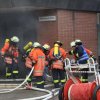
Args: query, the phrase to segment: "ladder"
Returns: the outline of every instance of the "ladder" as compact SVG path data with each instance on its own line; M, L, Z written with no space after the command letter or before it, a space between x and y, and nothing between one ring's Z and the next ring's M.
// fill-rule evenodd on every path
M74 81L75 81L76 84L76 80L74 75L72 74L75 73L93 73L95 76L96 81L97 85L100 84L100 80L99 76L100 78L98 65L97 61L96 64L93 58L89 58L88 63L86 64L71 64L70 59L68 58L66 58L64 62L65 62L65 68L67 75L67 79L69 77ZM88 71L82 71L80 70L85 68L86 69L87 67Z

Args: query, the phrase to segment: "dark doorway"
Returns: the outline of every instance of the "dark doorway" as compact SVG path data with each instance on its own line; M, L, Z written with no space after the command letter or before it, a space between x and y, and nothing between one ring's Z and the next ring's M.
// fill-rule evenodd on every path
M20 40L19 47L21 51L23 47L23 46L30 41L35 42L33 41L37 41L37 17L34 11L30 11L26 12L12 12L6 13L8 12L2 13L0 13L0 47L1 49L3 45L6 38L9 38L13 36L18 36ZM19 62L19 66L21 74L20 77L24 77L25 75L25 68L23 63L20 59ZM0 60L0 73L2 77L3 75L5 70L4 63L3 65L2 60Z

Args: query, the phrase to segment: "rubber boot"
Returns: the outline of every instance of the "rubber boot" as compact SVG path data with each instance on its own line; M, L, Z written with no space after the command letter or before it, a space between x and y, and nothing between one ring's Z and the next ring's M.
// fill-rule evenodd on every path
M30 83L26 83L26 85L25 85L27 90L31 90L32 88L32 82Z

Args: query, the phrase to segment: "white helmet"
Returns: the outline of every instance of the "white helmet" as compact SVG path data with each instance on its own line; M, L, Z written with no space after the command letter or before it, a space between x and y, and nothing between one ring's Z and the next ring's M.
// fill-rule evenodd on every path
M81 42L82 44L82 41L78 39L76 41L75 39L75 43Z
M75 44L78 45L82 45L82 41L78 39L76 41L75 39Z
M76 46L75 41L72 41L70 44L71 47L75 47Z
M19 42L19 38L17 36L13 36L11 39L11 41L16 43Z
M43 47L44 49L49 50L50 50L50 45L46 44L44 44Z
M41 44L37 42L34 42L33 47L41 47Z

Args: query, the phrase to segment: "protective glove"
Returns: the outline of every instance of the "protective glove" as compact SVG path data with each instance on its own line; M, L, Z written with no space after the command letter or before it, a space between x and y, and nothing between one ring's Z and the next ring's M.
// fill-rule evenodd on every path
M67 53L70 55L72 55L72 52L70 51Z
M32 68L36 63L37 62L32 62Z
M68 70L68 67L66 66L64 67L65 71Z

